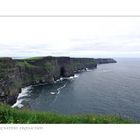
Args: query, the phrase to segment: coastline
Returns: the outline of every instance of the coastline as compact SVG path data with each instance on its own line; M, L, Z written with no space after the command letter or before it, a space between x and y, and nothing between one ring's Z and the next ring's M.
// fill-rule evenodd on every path
M0 84L0 102L6 103L12 105L15 103L19 93L20 93L22 88L25 87L32 85L45 84L50 84L62 77L67 77L74 76L75 73L79 73L83 70L89 69L93 69L97 67L97 64L113 63L117 62L113 59L107 58L102 59L86 58L80 58L60 57L53 57L47 56L49 57L38 57L19 60L20 59L4 58L0 58L0 64L2 68L0 71L0 75L1 79Z

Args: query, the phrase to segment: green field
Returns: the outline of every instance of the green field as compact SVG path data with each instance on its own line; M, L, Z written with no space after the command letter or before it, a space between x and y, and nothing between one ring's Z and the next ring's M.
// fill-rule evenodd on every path
M93 124L91 123L100 124L128 124L132 123L130 120L124 119L118 116L108 115L110 116L106 116L88 115L61 115L53 113L45 112L36 112L30 111L26 109L13 109L9 106L1 104L0 107L0 123L3 124L45 124L49 123L50 124Z

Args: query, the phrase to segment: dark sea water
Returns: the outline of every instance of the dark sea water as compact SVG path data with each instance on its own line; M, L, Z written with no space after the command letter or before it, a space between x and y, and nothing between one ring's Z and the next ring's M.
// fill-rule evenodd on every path
M107 115L111 114L115 114L138 121L140 121L140 59L116 59L118 63L115 63L98 65L97 69L91 71L83 72L77 75L73 79L72 77L68 79L62 80L51 85L41 85L30 88L25 89L24 92L18 99L20 103L28 104L31 110L43 111L56 112L62 114L107 114Z

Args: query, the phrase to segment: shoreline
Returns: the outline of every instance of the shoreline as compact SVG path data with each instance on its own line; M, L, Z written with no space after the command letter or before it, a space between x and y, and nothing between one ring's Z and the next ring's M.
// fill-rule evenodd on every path
M52 57L48 56L50 57L39 57L24 59L21 60L9 58L0 58L0 64L2 68L1 70L0 68L0 79L0 102L2 102L13 105L15 103L19 93L20 93L22 88L28 86L32 85L45 84L50 84L59 79L62 77L68 78L66 77L74 76L75 73L78 73L84 70L84 72L87 68L89 69L93 69L97 67L97 64L115 63L117 62L113 59L109 58L104 59L100 58L99 59L89 58L80 58L60 57Z

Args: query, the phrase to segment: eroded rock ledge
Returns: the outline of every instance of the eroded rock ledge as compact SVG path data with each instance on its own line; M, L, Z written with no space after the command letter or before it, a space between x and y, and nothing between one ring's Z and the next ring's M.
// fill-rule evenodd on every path
M0 58L0 102L2 102L10 104L14 104L16 101L19 91L20 93L21 88L26 86L31 85L42 83L53 83L53 82L61 77L67 77L72 76L76 73L83 69L89 68L92 69L97 67L97 64L110 63L115 63L116 61L112 59L109 58L105 59L82 58L59 57L36 57L27 59L17 60L10 58L5 58L7 57L3 58Z

